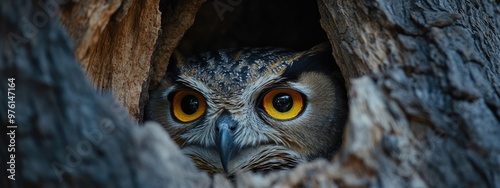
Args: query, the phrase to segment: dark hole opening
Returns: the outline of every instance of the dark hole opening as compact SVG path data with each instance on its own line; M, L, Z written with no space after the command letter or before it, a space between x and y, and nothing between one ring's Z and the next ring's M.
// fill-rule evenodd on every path
M211 50L216 50L228 48L249 47L269 47L267 46L288 48L296 50L306 50L317 44L328 41L325 31L320 26L320 17L317 6L316 1L292 0L276 0L272 1L254 0L211 0L204 3L198 12L193 26L187 31L177 49L182 55L189 56Z

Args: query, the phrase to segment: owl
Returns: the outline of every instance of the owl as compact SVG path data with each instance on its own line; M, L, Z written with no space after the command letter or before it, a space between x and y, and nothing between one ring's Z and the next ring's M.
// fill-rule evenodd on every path
M220 173L231 175L244 171L263 172L290 169L300 163L320 157L331 158L341 145L342 135L348 109L344 81L332 57L328 45L323 44L304 51L296 51L280 48L253 48L229 49L207 52L187 58L177 55L171 61L166 75L158 88L150 92L150 99L146 108L146 117L162 124L173 139L180 147L183 153L190 157L198 168L206 171L211 174Z

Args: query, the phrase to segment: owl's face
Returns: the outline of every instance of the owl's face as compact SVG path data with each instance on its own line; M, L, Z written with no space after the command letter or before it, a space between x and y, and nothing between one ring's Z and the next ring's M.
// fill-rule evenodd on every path
M330 158L340 145L347 109L347 101L342 77L334 68L334 63L328 50L323 46L318 46L309 50L301 52L272 48L248 48L240 50L231 49L205 53L186 59L178 56L176 61L170 63L167 75L159 87L152 93L147 109L147 116L163 125L185 154L191 157L198 167L211 173L222 173L231 174L247 170L262 172L273 170L293 168L296 164L318 157Z

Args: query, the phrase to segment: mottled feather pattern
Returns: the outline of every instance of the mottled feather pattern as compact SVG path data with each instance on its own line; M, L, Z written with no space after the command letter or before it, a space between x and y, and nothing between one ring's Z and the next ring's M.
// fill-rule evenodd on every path
M161 84L159 88L152 92L147 109L150 118L163 124L171 136L179 145L184 153L192 158L199 168L210 173L225 173L229 175L245 171L263 172L288 169L292 168L298 164L316 157L330 157L339 147L347 109L345 91L343 80L337 70L331 68L334 63L331 57L328 45L322 44L305 51L296 51L280 48L251 48L218 50L204 53L188 58L177 56L177 60ZM273 88L290 88L298 91L306 97L303 112L294 119L282 121L270 117L260 108L261 96ZM192 122L181 123L174 119L171 112L172 104L169 98L175 91L190 89L197 91L206 99L207 108L202 117ZM225 112L230 114L233 121L237 122L238 126L234 131L233 141L238 152L229 162L227 173L223 168L216 142L217 137L216 122Z
M252 82L256 79L267 75L275 71L271 71L270 68L275 68L275 70L283 69L285 67L278 64L290 64L290 61L283 61L290 57L293 57L294 53L281 49L264 48L254 49L247 49L237 50L231 49L201 54L184 60L192 66L188 66L178 67L181 72L179 82L188 78L192 78L204 83L216 93L223 95L236 95L241 94L244 90L247 84Z

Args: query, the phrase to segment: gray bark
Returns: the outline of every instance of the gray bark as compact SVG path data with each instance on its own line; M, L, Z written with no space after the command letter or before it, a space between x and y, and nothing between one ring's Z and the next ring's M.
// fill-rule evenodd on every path
M361 1L319 1L322 25L327 32L334 50L333 54L345 76L351 78L351 116L346 133L344 149L333 163L339 163L344 166L358 165L376 173L374 177L366 172L361 178L375 180L364 185L374 186L378 185L450 187L500 187L500 76L500 19L498 2L488 1L400 1ZM349 176L349 173L343 173L342 178ZM357 160L356 164L344 163Z
M0 187L207 187L211 181L207 175L198 171L188 158L184 157L163 129L157 123L148 123L141 127L135 126L126 110L113 102L111 96L100 96L92 86L74 57L68 37L57 21L49 20L44 25L35 25L31 28L36 34L27 33L26 23L17 21L23 17L30 18L43 10L32 1L2 0L2 7L11 7L12 9L0 9L0 47L1 51L0 78L3 83L1 89L1 123L2 133L0 157L2 170ZM6 136L7 118L7 78L15 78L16 108L16 152L9 153L6 147L10 141ZM15 154L15 182L7 178L6 169L10 154ZM22 41L16 43L11 40L14 35Z

